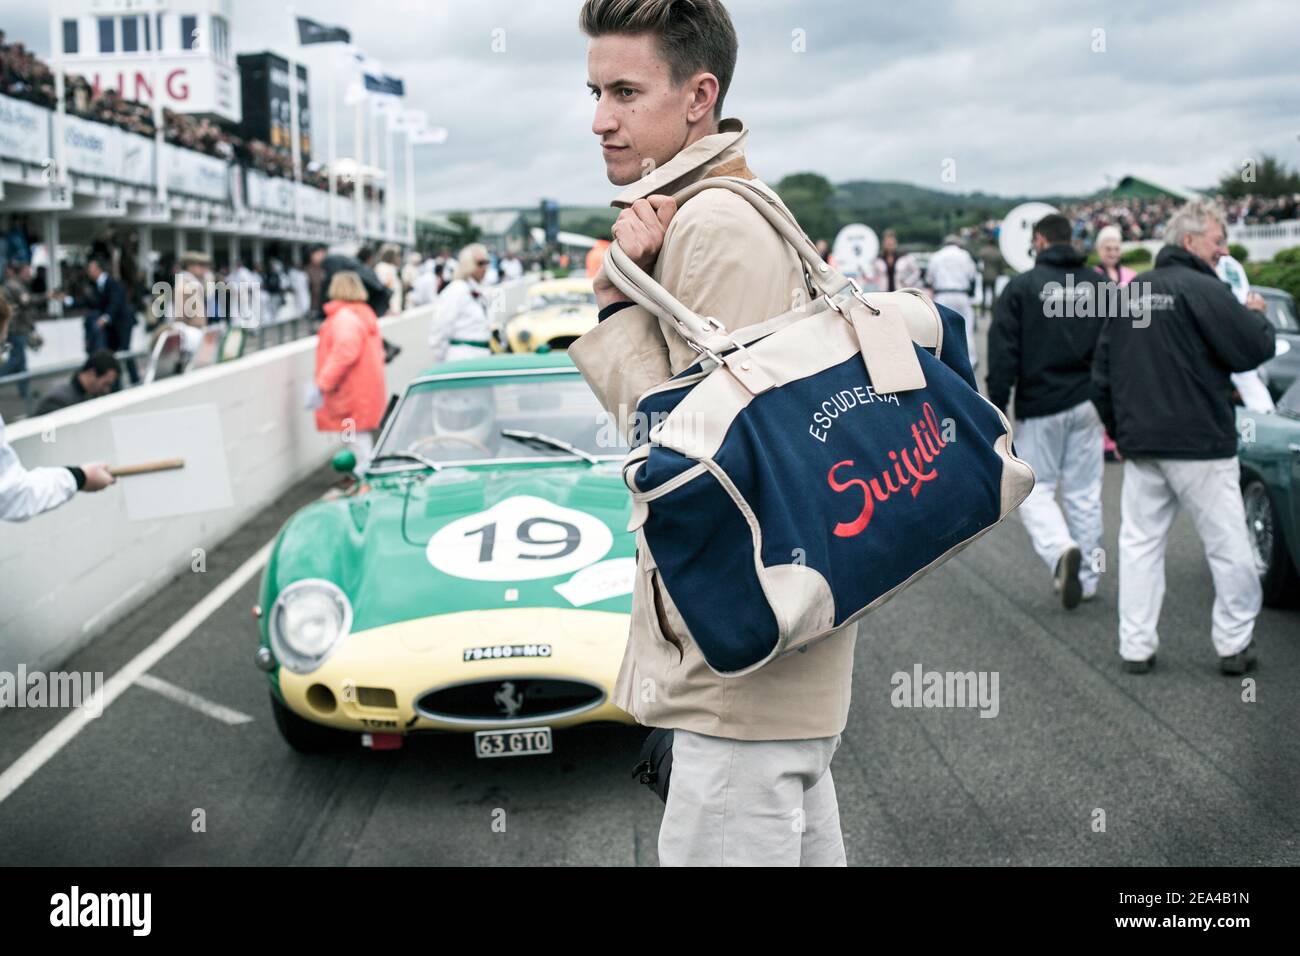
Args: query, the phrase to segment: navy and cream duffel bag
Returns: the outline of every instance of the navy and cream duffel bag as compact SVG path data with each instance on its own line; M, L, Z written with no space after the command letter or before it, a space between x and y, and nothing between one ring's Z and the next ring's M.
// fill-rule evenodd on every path
M632 528L652 556L666 589L708 665L724 677L746 674L865 615L996 525L1025 499L1035 482L1030 467L1014 455L1009 421L977 391L966 355L962 319L914 290L869 295L825 263L786 211L745 180L726 177L702 180L677 193L678 206L704 188L726 188L749 200L800 254L821 296L801 308L729 334L724 317L701 317L690 311L630 260L614 242L603 266L611 281L629 298L669 321L701 357L697 363L639 398L637 419L652 423L646 441L632 449L622 469L633 498Z

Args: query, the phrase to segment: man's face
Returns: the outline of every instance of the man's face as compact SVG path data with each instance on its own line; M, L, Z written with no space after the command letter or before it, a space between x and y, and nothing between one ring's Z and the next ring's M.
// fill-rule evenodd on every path
M93 397L99 397L109 394L112 390L117 379L117 372L111 369L100 375L96 375L92 370L83 384L88 394Z
M96 262L93 261L88 264L87 270L87 274L92 281L97 281L102 271Z
M671 159L687 144L690 120L699 118L692 113L694 84L689 81L681 86L673 84L668 63L660 57L653 35L608 35L590 39L588 50L588 86L597 101L592 131L600 138L609 181L615 185L629 185Z
M886 234L882 241L882 249L886 255L892 255L896 251L897 245L897 241L895 236L891 234Z
M1183 236L1183 249L1206 262L1211 268L1215 268L1219 259L1228 253L1226 246L1226 235L1223 225L1214 219L1207 219L1204 230L1198 234Z

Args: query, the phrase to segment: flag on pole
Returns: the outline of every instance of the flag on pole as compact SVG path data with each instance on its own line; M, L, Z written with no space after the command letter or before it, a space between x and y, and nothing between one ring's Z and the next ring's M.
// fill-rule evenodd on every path
M385 74L373 74L363 69L363 78L366 91L398 97L404 96L404 84L401 79Z
M434 128L426 129L413 133L410 138L410 142L414 145L437 144L445 143L449 132L444 128L436 127Z
M417 110L404 109L391 119L391 126L395 132L404 133L418 133L427 128L427 116L423 111Z
M297 17L296 21L300 45L337 42L350 43L350 33L344 28L335 26L325 25L304 17Z

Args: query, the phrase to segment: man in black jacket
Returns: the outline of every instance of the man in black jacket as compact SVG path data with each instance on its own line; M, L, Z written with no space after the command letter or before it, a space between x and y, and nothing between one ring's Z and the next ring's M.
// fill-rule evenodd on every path
M1225 220L1213 204L1197 198L1180 209L1167 225L1155 269L1137 277L1128 288L1138 287L1141 309L1137 316L1109 320L1099 341L1093 373L1096 405L1125 459L1119 543L1120 653L1127 671L1142 673L1152 668L1158 643L1157 626L1164 590L1164 556L1168 532L1180 507L1186 509L1204 545L1215 587L1211 634L1224 674L1242 674L1254 664L1252 634L1262 595L1246 527L1242 501L1230 373L1254 369L1275 353L1275 331L1265 316L1264 300L1254 293L1243 308L1213 270L1219 258L1227 253Z
M87 265L87 276L93 284L94 290L88 303L90 308L85 320L86 348L88 355L100 349L116 352L129 350L137 316L125 286L110 274L106 261L93 257ZM128 359L125 365L132 382L138 384L139 376L134 360Z
M1054 574L1056 588L1066 610L1096 595L1102 528L1101 490L1104 466L1103 431L1099 415L1090 400L1092 358L1103 319L1098 313L1113 297L1098 294L1098 274L1084 266L1085 256L1071 245L1071 223L1063 215L1050 214L1034 225L1033 242L1037 255L1035 267L1012 280L997 301L988 344L989 369L987 387L990 400L1005 412L1015 389L1015 450L1034 468L1036 486L1018 510L1037 552ZM1059 486L1063 508L1055 500Z
M374 258L373 248L363 245L359 250L357 258L339 254L327 255L322 262L322 289L328 290L330 280L338 271L352 271L357 273L365 288L368 296L368 303L378 318L387 314L391 293L378 278L370 264Z

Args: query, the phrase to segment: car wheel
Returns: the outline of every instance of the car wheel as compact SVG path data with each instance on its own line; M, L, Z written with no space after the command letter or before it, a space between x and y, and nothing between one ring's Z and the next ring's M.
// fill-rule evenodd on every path
M295 713L272 693L271 702L275 723L283 739L294 749L305 754L314 754L338 751L356 740L354 734L321 725L308 720Z
M1283 535L1283 530L1266 485L1260 479L1250 479L1242 490L1247 527L1257 568L1261 581L1264 603L1270 606L1285 606L1295 599L1300 580L1292 564Z

